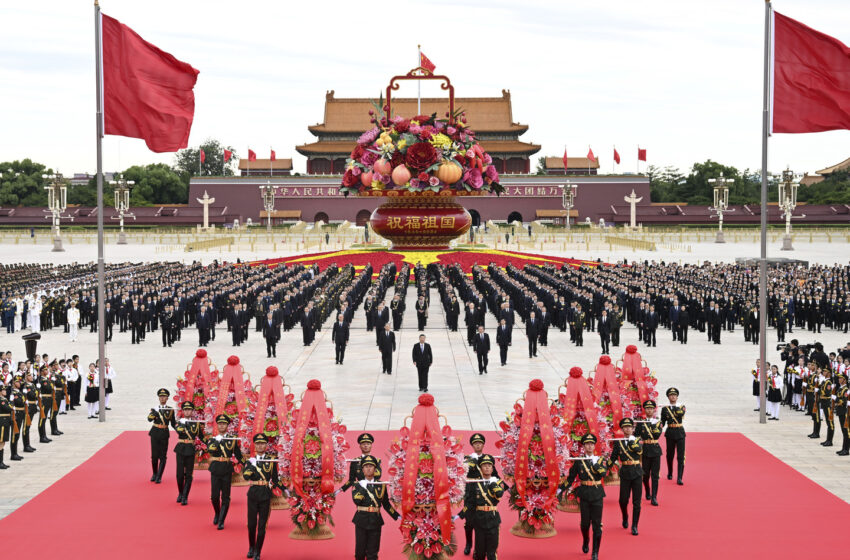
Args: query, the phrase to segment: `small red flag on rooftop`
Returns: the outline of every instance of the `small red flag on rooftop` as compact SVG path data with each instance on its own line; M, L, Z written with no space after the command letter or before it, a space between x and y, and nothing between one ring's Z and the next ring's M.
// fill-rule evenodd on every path
M224 157L224 161L225 163L229 161L231 159L232 155L232 151L225 149L224 149L223 153Z
M591 148L589 146L589 150L587 156L588 160L595 162L596 162L596 158Z
M248 152L248 159L250 162L255 161L257 160L256 154L253 150L249 149Z
M613 151L613 155L614 161L618 164L620 164L620 157L615 147Z
M272 161L276 161L276 154L274 150L272 149L270 152L270 160Z

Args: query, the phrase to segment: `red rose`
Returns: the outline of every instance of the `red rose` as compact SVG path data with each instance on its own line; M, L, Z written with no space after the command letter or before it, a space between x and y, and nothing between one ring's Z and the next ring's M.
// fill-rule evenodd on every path
M407 119L402 119L394 124L395 130L400 133L403 133L408 131L410 127L410 123Z
M305 453L311 455L315 455L321 451L321 445L319 441L313 440L305 442Z
M438 155L434 147L429 142L421 142L411 145L408 149L405 158L405 162L409 168L417 172L423 171L435 163L438 159Z
M393 169L404 163L404 155L399 150L393 151L390 161L391 165Z
M364 155L365 151L363 147L362 146L358 144L352 152L350 158L356 161L359 161L362 156Z
M421 181L427 181L429 180L429 176L428 173L422 172L421 171L418 175L418 179Z
M359 183L359 177L354 174L352 169L347 169L343 175L342 182L343 186L348 187L352 187Z

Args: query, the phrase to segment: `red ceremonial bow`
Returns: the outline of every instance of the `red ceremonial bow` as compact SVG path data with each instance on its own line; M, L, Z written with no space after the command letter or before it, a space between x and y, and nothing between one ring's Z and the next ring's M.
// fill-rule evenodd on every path
M303 465L304 443L310 419L314 413L317 419L321 448L321 461L322 465L321 482L321 490L323 494L332 494L334 490L334 454L331 433L331 418L328 412L325 395L318 380L311 380L302 398L295 424L291 461L291 470L293 486L298 494L303 498L307 498L303 491L302 486L304 471Z
M529 468L529 455L528 451L533 434L535 423L538 423L543 446L549 497L543 507L547 508L554 501L560 476L548 395L543 389L542 381L535 379L530 382L529 387L525 394L520 429L517 444L518 451L515 472L515 481L518 497L518 505L525 508L526 487Z

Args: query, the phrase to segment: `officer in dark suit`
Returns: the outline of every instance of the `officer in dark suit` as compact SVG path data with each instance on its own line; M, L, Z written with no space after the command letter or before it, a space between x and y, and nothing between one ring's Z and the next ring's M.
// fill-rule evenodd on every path
M232 458L236 459L239 464L243 462L241 448L238 439L227 435L230 419L226 414L220 414L216 416L217 435L207 437L206 443L210 458L209 468L211 484L211 500L215 514L213 524L218 526L218 530L223 530L226 517L229 509L233 468Z
M267 352L267 357L276 357L276 345L280 339L280 330L278 322L274 319L274 315L271 311L266 314L266 317L261 324L262 334L266 342Z
M265 537L267 523L270 512L270 503L274 490L279 488L278 464L275 460L274 455L266 453L268 441L263 433L254 434L253 440L256 456L249 459L243 472L243 478L251 483L247 495L249 549L246 557L259 560Z
M537 344L539 333L539 322L534 311L529 312L529 318L526 324L526 334L528 341L529 358L537 356Z
M236 303L230 311L229 316L231 325L232 341L232 346L241 346L243 339L242 329L243 329L245 320L244 317L244 312L241 308L241 304Z
M678 314L678 334L679 340L681 344L687 344L687 339L690 317L687 308L684 306L680 306Z
M670 308L668 314L668 318L671 328L673 336L673 341L678 340L680 336L679 319L680 309L679 305L678 300L674 300L673 304Z
M505 366L506 364L508 348L511 343L511 332L508 327L506 319L500 319L500 324L497 330L497 343L500 349L500 358L501 366Z
M587 553L589 549L589 531L592 524L593 530L593 545L592 560L597 560L602 537L602 522L604 490L602 483L611 465L607 458L594 455L597 438L591 432L582 437L581 441L586 459L573 461L566 481L560 486L561 496L573 491L571 487L574 481L578 478L579 484L575 490L575 494L579 502L581 516L580 527L583 539L582 552Z
M473 338L477 330L478 322L478 313L474 303L469 301L465 310L465 324L467 328L467 340L470 347L473 343Z
M417 369L419 385L419 390L423 392L428 392L428 375L430 366L433 360L431 345L424 341L426 338L424 334L419 334L419 342L414 345L412 351L412 360Z
M115 310L111 307L111 303L107 301L104 307L105 335L105 341L112 341L113 327L115 320ZM97 314L95 313L93 320L96 321Z
M540 308L539 323L539 342L541 346L548 346L548 331L550 324L551 318L545 307Z
M600 337L602 352L602 354L607 354L609 353L611 322L608 316L607 311L603 309L598 325L598 333Z
M460 311L460 307L456 297L453 292L451 297L447 311L447 322L449 327L452 332L456 332L458 328L458 323Z
M394 331L397 331L401 328L403 320L403 316L406 308L405 303L401 298L400 294L396 293L393 297L390 306Z
M475 549L473 558L477 560L496 560L499 541L499 529L501 521L498 511L498 503L507 488L504 482L499 479L495 473L494 457L488 454L484 454L477 458L477 469L480 481L467 484L464 499L464 506L459 516L471 524L474 534ZM464 553L468 554L468 542Z
M656 333L659 322L659 316L655 309L655 305L650 305L648 310L644 316L644 330L645 342L647 345L656 346Z
M358 481L352 494L352 498L356 507L356 511L352 520L355 526L355 560L377 560L379 551L382 527L384 523L381 512L382 507L395 521L400 517L391 504L388 497L388 490L386 485L377 483L376 470L378 466L378 460L370 454L360 458L359 464L364 477Z
M361 456L357 458L350 460L349 465L349 476L348 480L339 490L339 492L344 492L355 486L357 482L363 479L363 473L361 467L361 460L370 455L374 439L373 435L369 433L362 433L357 438L357 442L360 448ZM378 460L375 472L375 477L380 478L381 474L380 460Z
M181 408L183 417L176 421L174 428L178 436L178 440L173 450L176 458L176 479L178 490L177 502L184 506L187 505L188 496L192 485L195 455L195 439L203 437L203 422L192 421L191 417L194 411L194 406L192 402L186 401L181 404Z
M629 528L628 504L630 497L632 502L632 520L631 529L632 535L638 536L638 525L641 508L641 496L643 472L641 463L643 450L641 441L634 435L635 423L631 418L620 419L619 425L625 436L625 440L614 441L612 453L610 459L612 463L620 462L619 476L620 480L619 503L622 515L623 528Z
M667 479L672 481L672 467L674 456L677 460L678 469L677 474L677 484L681 486L685 462L685 430L683 426L683 421L686 411L686 407L677 405L679 393L678 388L672 387L665 392L670 404L663 407L661 415L661 426L666 425L665 437L666 439Z
M349 338L349 327L342 314L338 314L338 321L334 325L332 331L332 340L335 344L335 354L336 364L342 365L343 363L346 348Z
M134 305L129 311L128 318L131 331L131 344L138 344L141 340L144 327L142 310L138 305L138 301L134 301Z
M583 346L583 332L586 318L585 313L582 312L582 306L577 304L573 319L574 333L576 346Z
M488 356L490 349L490 343L489 334L484 332L484 325L478 325L478 332L475 336L473 342L473 349L477 356L479 372L480 376L487 372Z
M373 323L376 331L376 345L379 345L381 336L384 329L384 325L389 323L390 319L390 315L389 310L385 307L383 302L381 302L374 311Z
M210 340L210 332L212 321L211 313L207 308L206 304L202 304L196 318L196 327L199 333L199 345L203 347L207 346L207 345Z
M642 465L644 490L647 500L651 500L651 505L658 506L657 497L662 451L659 441L662 434L662 427L659 421L655 416L656 408L656 402L650 399L642 403L646 420L637 424L637 434L643 445Z
M162 313L160 319L163 347L170 347L173 342L172 331L174 319L174 316L169 305L165 305Z
M150 481L160 484L167 460L167 449L169 437L169 426L176 426L174 409L166 404L170 393L167 389L161 388L156 392L159 399L159 406L151 409L147 419L154 424L149 432L151 443L152 476Z
M427 323L428 313L428 303L425 299L424 296L420 295L415 305L417 314L418 330L424 330Z
M396 344L394 332L389 327L389 323L384 324L383 332L379 340L379 348L382 358L382 373L392 374L393 353L396 349Z

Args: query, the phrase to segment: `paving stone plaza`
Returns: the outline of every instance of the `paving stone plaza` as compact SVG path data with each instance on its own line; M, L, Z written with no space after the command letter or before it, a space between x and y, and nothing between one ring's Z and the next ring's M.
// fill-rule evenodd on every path
M780 421L760 425L753 404L750 372L758 355L758 346L745 341L741 330L723 333L720 347L707 342L705 333L691 332L688 345L675 344L669 331L659 328L657 348L637 342L637 330L626 323L619 347L611 347L612 358L619 359L628 344L635 344L660 381L659 392L670 386L677 386L688 409L686 424L688 431L739 432L809 478L846 501L850 501L850 461L806 438L812 423L801 413L782 408ZM410 359L410 349L418 337L414 305L408 305L402 330L396 335L398 347L392 376L382 375L380 357L372 334L366 332L362 306L356 312L344 365L335 365L329 321L311 346L304 346L297 328L283 334L276 358L266 359L265 342L251 325L247 344L234 349L225 328L218 328L218 337L206 350L219 369L235 353L255 383L268 365L276 365L297 396L311 378L319 378L348 430L394 430L400 427L418 398L416 369ZM107 355L118 374L106 423L88 419L82 408L58 418L64 435L47 444L34 444L39 450L0 474L0 478L15 475L16 485L5 485L0 500L0 516L5 516L93 455L98 449L125 430L147 430L146 413L154 404L157 387L173 388L197 349L197 330L184 329L182 340L170 348L163 348L156 332L140 345L131 345L129 332L120 334L116 325L113 340L107 346ZM528 359L524 334L517 331L504 368L492 357L488 375L478 375L476 357L465 341L465 330L448 331L439 298L432 298L426 335L434 350L429 386L441 412L456 429L493 430L533 378L540 378L552 390L562 383L572 365L589 371L601 355L598 334L587 332L581 349L569 343L569 334L551 329L548 346L539 348L538 358ZM271 256L265 249L237 254L169 252L165 258L161 246L131 244L125 247L106 246L106 261L202 260L246 260ZM755 257L759 246L745 243L718 245L706 241L685 254L657 252L640 254L624 250L603 256L609 258L699 261L705 259L728 261L736 257ZM1 246L8 262L60 263L94 261L95 244L70 245L65 253L51 253L49 244L23 247L12 243ZM74 344L60 329L43 332L37 351L61 358L78 354L84 367L97 358L97 337L85 327ZM845 244L809 243L801 240L790 255L823 264L846 263ZM850 336L827 329L817 335L797 330L785 339L798 338L801 343L822 342L827 353L847 344ZM16 360L25 356L21 334L0 333L0 350L11 350ZM768 361L778 361L775 331L768 331ZM579 249L551 254L588 259L599 256ZM279 257L298 253L294 247L275 253Z

